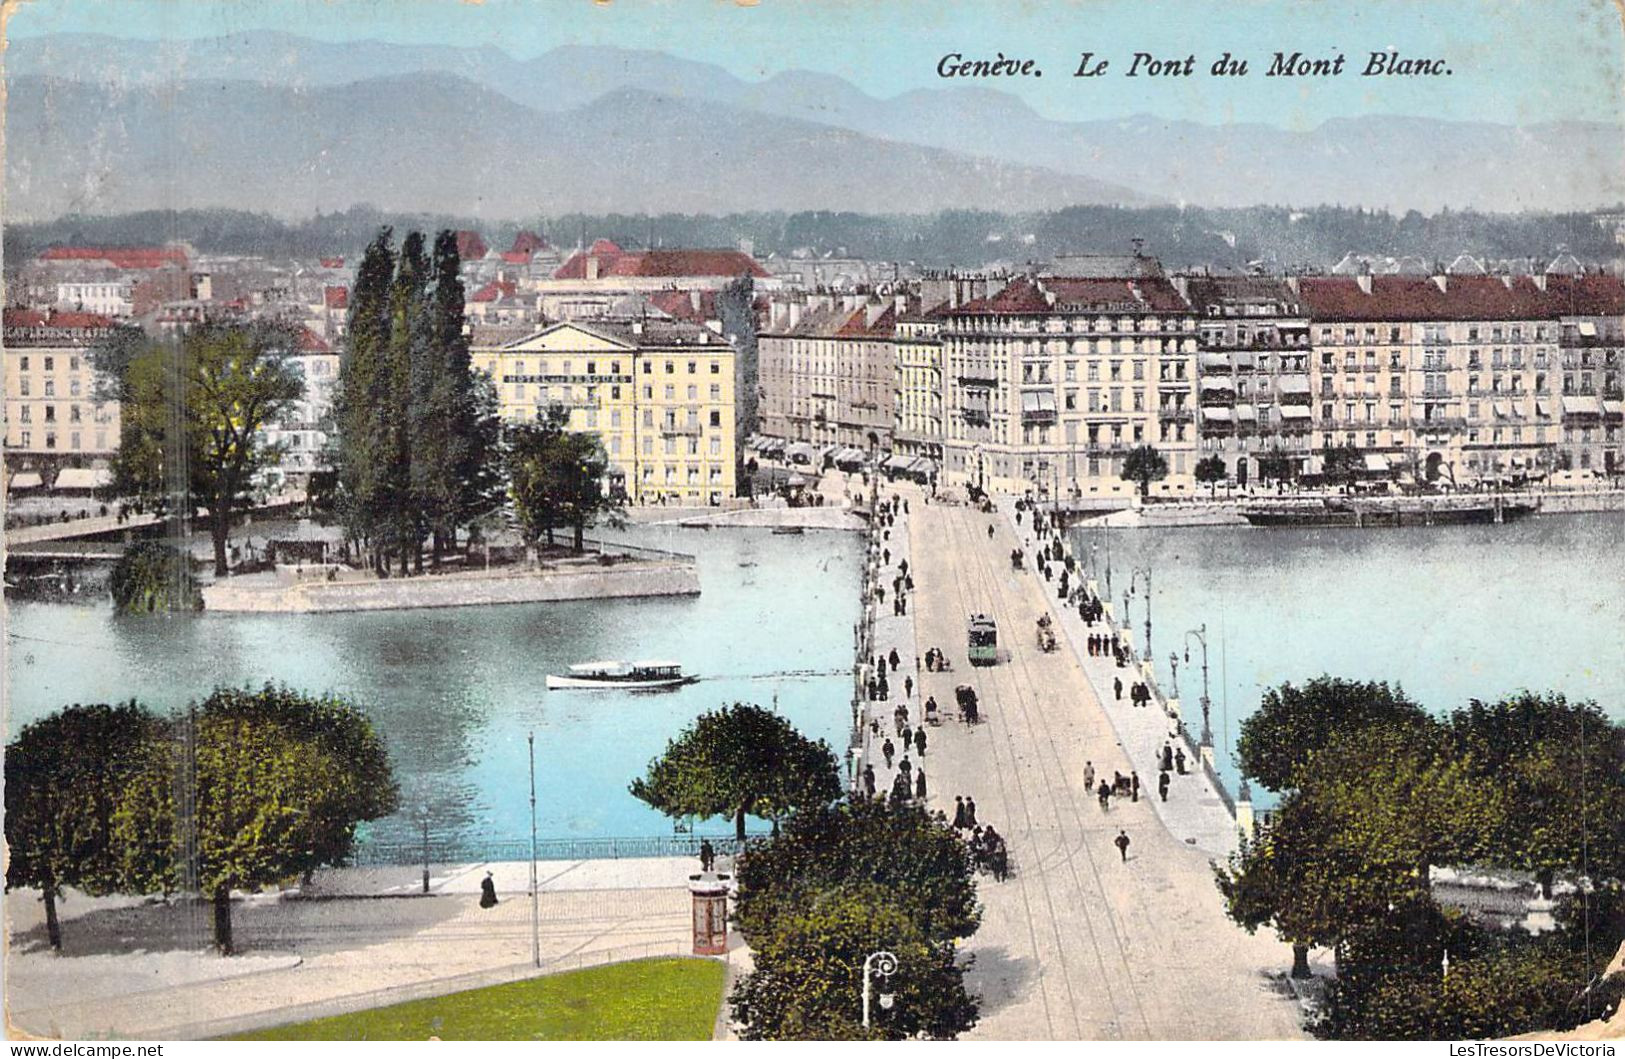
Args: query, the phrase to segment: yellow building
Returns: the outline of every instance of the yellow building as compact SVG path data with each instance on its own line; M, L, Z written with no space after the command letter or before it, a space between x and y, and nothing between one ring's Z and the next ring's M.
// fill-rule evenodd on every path
M558 323L500 345L472 348L473 366L493 378L505 421L532 422L552 406L568 410L570 429L600 436L616 478L633 504L720 505L735 494L736 444L735 353L723 337L707 328L670 318L637 318Z

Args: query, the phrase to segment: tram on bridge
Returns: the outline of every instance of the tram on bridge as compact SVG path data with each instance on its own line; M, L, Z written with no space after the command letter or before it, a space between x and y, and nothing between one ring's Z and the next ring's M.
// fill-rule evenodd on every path
M967 633L967 653L970 664L974 666L983 666L997 664L997 631L996 624L992 618L983 614L973 614L969 619Z

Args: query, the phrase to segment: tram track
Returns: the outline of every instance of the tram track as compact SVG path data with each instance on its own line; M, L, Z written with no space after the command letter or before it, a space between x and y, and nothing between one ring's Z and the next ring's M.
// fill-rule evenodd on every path
M1053 793L1048 805L1055 818L1057 838L1054 863L1034 865L1039 873L1057 872L1079 895L1083 922L1095 965L1113 1012L1113 1027L1119 1036L1126 1036L1124 1023L1138 1022L1146 1037L1154 1035L1126 951L1125 938L1106 897L1105 881L1085 835L1089 828L1066 776L1066 764L1042 738L1047 728L1036 689L1043 686L1025 652L1010 647L1006 663L1015 679L1007 681L1013 688L1008 701L989 711L990 723L996 718L1014 759L1019 735L1003 714L1013 705L1019 714L1040 784ZM1001 584L984 563L974 563L970 578L986 600L984 607L1005 630L1010 644L1024 625L1013 613L1009 583ZM974 555L981 544L966 524L968 517L959 513L955 545L972 549L961 554ZM1013 761L1009 774L1027 797L1020 771ZM1063 954L1063 971L1070 996L1076 993ZM1103 914L1111 938L1106 943L1096 919ZM1091 911L1089 897L1091 889L1100 896L1101 908ZM965 601L965 578L956 582L961 601ZM1074 1004L1074 1020L1082 1030L1082 1017ZM1056 932L1065 954L1064 936ZM1069 842L1068 831L1077 837Z

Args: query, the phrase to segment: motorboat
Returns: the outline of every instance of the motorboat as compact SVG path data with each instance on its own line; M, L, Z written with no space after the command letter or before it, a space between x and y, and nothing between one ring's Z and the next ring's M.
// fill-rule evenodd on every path
M570 666L568 673L563 675L549 674L546 678L547 689L606 689L657 690L679 687L695 682L698 678L692 675L684 675L680 663L664 661L595 661Z

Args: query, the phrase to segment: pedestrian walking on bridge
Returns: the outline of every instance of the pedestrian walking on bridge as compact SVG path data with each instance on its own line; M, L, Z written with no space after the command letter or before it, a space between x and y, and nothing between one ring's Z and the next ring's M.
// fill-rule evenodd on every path
M927 743L927 736L923 725L914 731L914 746L919 756L923 758L925 755Z
M885 762L886 768L891 768L896 751L896 746L888 736L882 744L882 752Z
M1103 778L1098 785L1097 795L1100 806L1103 811L1109 810L1109 802L1111 794L1111 788Z
M1093 790L1095 786L1095 769L1091 761L1087 761L1083 775L1084 785L1087 790Z
M1125 830L1120 829L1119 834L1113 842L1119 850L1122 862L1126 863L1128 849L1130 844L1130 840Z
M1165 771L1161 773L1159 780L1159 794L1162 802L1166 803L1170 784L1170 774Z
M915 770L915 795L917 799L923 802L927 796L927 788L926 775L923 768Z
M963 796L955 796L955 810L952 825L955 830L963 830L967 826Z
M1114 695L1116 701L1121 701L1122 698L1123 684L1121 677L1115 677L1113 685Z
M1133 802L1137 803L1140 789L1140 781L1137 771L1132 771L1130 779L1131 785L1131 797Z
M967 826L973 827L977 825L976 812L976 805L973 797L967 797L965 803L965 816Z
M872 798L876 792L876 776L872 764L866 764L863 773L863 780L867 796Z

